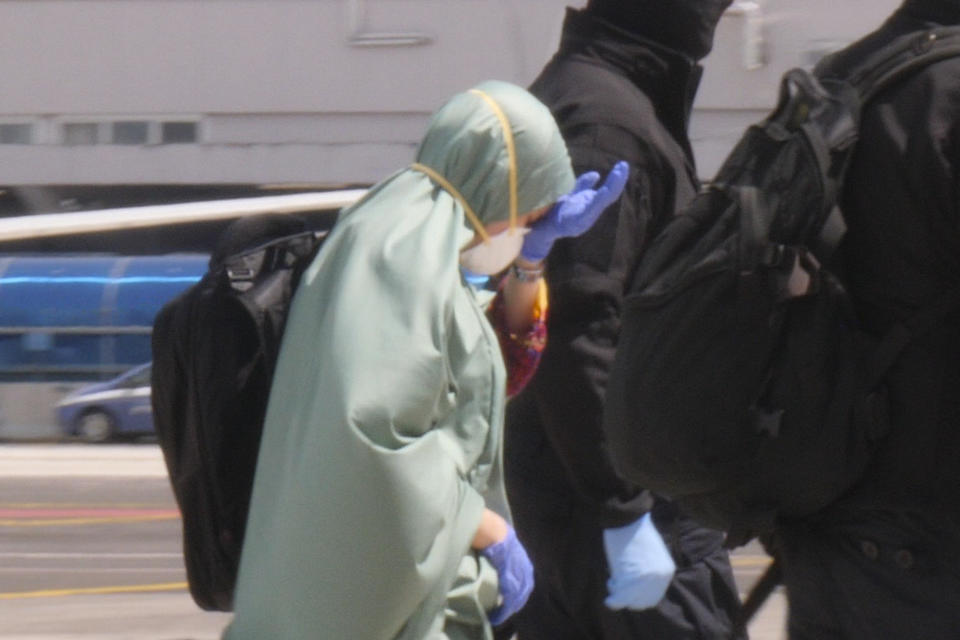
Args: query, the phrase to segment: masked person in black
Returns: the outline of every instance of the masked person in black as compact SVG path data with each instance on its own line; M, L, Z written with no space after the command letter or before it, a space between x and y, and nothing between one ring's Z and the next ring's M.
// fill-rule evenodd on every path
M518 532L532 558L537 573L534 594L515 622L521 640L730 638L739 600L721 533L703 528L678 513L674 506L619 478L611 465L602 431L602 415L608 371L614 359L624 294L647 242L697 193L698 182L686 127L701 71L696 63L710 51L715 27L731 0L590 0L585 10L568 10L559 50L530 89L551 109L560 127L576 170L606 172L621 158L633 167L624 194L589 232L575 240L559 241L546 262L550 298L549 341L533 382L508 406L505 453L508 492Z
M885 380L892 424L857 487L819 517L780 531L779 548L789 602L789 631L791 640L888 639L960 639L960 373L960 304L954 304L952 313L910 342ZM960 286L960 56L932 64L887 89L866 105L858 143L845 183L841 207L849 230L840 249L848 285L864 329L878 337L949 295L956 296ZM842 51L839 59L856 62L902 35L960 23L960 0L906 0L878 30Z

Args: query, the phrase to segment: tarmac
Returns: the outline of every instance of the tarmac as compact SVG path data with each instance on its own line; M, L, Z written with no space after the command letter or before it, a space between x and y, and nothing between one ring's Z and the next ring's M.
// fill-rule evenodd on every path
M0 477L166 477L167 472L158 446L137 444L99 446L75 443L60 443L56 444L0 444Z
M35 443L0 443L0 478L93 478L100 477L135 478L165 478L167 473L159 447L154 444L127 444L93 445L63 442ZM783 590L778 588L750 623L749 630L751 640L786 640L785 626L787 606ZM762 571L766 559L756 544L735 551L731 558L741 589L747 591L754 577ZM57 635L6 635L0 624L0 639L14 638L30 640L61 640ZM193 640L207 640L215 635L192 635ZM190 610L189 602L185 600L183 606ZM131 639L141 640L141 636L131 635ZM167 640L175 636L166 635Z

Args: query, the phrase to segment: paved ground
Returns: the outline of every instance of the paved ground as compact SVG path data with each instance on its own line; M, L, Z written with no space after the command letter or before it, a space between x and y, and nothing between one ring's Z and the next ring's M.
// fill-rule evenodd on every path
M96 446L63 444L59 445L0 445L0 640L215 640L229 620L229 615L201 612L187 595L182 559L179 519L158 448L154 445L124 445ZM776 593L750 627L753 640L782 640L785 606L782 595ZM739 587L745 592L768 563L758 546L749 546L734 553L733 562Z
M0 444L0 477L125 477L132 478L145 477L166 478L166 469L158 446L137 444L99 446L82 444L61 443L40 445L22 444Z

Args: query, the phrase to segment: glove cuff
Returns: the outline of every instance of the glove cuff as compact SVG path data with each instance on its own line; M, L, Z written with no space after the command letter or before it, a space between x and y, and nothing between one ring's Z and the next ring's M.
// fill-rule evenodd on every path
M553 244L553 241L528 242L527 240L537 240L529 237L531 233L525 241L520 253L520 256L525 260L532 263L542 262L548 255Z
M516 535L513 526L508 526L507 536L502 540L490 545L478 552L485 557L496 567L501 567L509 552L510 546L516 542Z

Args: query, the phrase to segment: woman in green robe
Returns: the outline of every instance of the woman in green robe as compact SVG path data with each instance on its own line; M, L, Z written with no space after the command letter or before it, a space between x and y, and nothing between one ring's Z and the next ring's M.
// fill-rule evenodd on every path
M497 338L459 268L461 251L478 243L489 245L505 227L511 237L573 187L574 180L565 145L548 110L522 88L492 81L454 97L433 116L414 163L378 184L358 203L345 211L300 283L289 317L269 401L235 599L235 618L224 636L230 640L492 638L486 612L498 605L498 573L479 551L505 536L507 515L499 468L506 374ZM519 296L517 305L530 307L532 298Z

